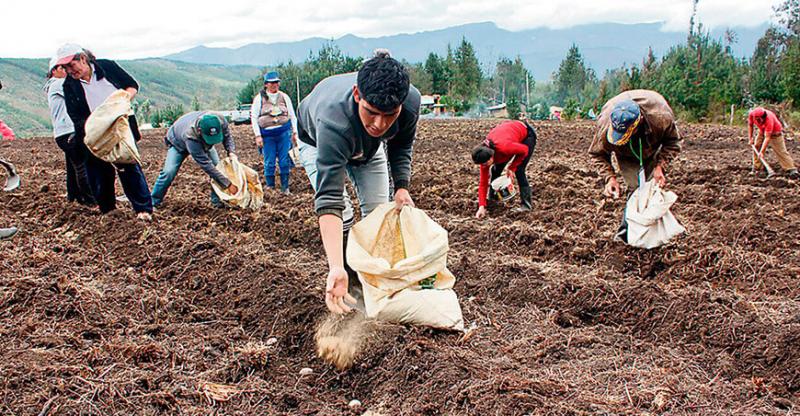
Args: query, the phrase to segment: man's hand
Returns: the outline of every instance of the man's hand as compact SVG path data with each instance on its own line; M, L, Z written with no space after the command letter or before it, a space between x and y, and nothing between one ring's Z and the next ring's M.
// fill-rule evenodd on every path
M506 170L506 175L512 182L513 184L513 181L515 174L511 169L507 169L509 170Z
M238 192L238 188L235 184L231 183L226 189L226 192L231 195L236 195Z
M296 147L297 145L297 133L293 133L292 136L292 147Z
M603 194L608 197L612 197L615 199L619 198L620 192L620 186L616 178L612 176L607 182L604 189Z
M233 152L227 152L228 157L234 160L238 160L238 156Z
M343 267L334 267L330 269L327 277L325 299L326 304L329 310L336 314L342 314L351 312L352 308L345 303L346 302L354 305L358 302L348 293L348 275L346 271Z
M755 142L754 143L754 139L753 135L749 135L748 142L749 140L749 145L753 146Z
M414 207L415 205L407 189L401 188L396 191L394 198L395 203L398 210L402 209L402 207L406 205Z
M138 90L132 87L128 87L130 88L126 88L125 90L128 94L131 101L134 99L137 94Z
M13 141L17 138L14 135L6 136L7 135L2 135L4 141Z
M263 147L263 139L259 134L257 137L256 135L255 141L256 147L260 149Z
M666 178L663 171L662 167L659 165L654 168L652 173L653 177L653 178L659 186L663 188L666 184Z
M475 218L480 219L484 218L486 215L486 207L482 206L480 206L477 211L475 217Z

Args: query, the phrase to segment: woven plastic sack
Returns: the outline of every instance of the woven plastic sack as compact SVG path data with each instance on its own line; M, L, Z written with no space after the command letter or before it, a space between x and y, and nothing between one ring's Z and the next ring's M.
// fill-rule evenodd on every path
M117 90L92 112L85 125L85 145L95 156L107 162L126 164L142 163L130 126L128 117L133 114L129 94L123 90Z
M622 225L615 238L632 246L649 249L661 246L677 235L686 231L670 211L671 206L677 201L677 195L673 192L662 190L654 180L646 182L639 188L631 194L627 202Z
M259 177L256 171L238 161L237 157L227 157L219 162L215 167L225 176L238 188L238 193L231 195L215 181L211 180L212 187L214 191L219 197L221 201L231 206L239 208L257 210L263 205L264 193Z
M378 207L368 216L352 227L348 238L347 253L348 264L356 272L363 287L365 312L367 317L390 322L417 324L445 329L464 330L463 317L456 293L452 289L456 279L446 266L447 253L449 248L447 231L431 219L422 210L404 206L399 213L392 202Z

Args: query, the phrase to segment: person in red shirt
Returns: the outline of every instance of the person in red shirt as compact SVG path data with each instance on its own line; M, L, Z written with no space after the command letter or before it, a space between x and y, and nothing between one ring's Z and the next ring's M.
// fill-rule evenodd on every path
M768 145L770 145L775 153L781 168L786 171L789 177L793 179L800 178L793 160L786 147L782 132L782 125L776 114L761 107L757 107L751 111L748 116L748 131L749 145L755 145L762 159ZM753 161L754 171L761 172L764 168L756 155L753 155ZM758 126L759 132L757 137L754 141L754 126Z
M520 194L521 204L515 211L522 212L530 210L532 206L531 199L531 190L525 171L536 145L536 134L534 129L526 122L514 120L501 123L490 131L483 143L475 147L472 152L472 158L473 162L480 165L479 194L479 207L475 217L481 219L486 215L487 195L490 199L494 199L495 192L489 185L490 181L495 179L501 175L506 165L511 161L507 173L508 177L516 176Z

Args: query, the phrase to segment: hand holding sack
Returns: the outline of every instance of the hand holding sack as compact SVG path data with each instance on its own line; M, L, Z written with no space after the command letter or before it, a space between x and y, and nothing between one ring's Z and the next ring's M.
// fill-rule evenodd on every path
M117 90L104 101L88 118L85 127L86 134L84 141L88 149L97 157L105 161L112 163L133 164L137 163L141 164L141 159L130 127L129 118L133 113L131 106L130 95L125 90Z
M666 243L672 238L684 232L685 228L681 225L670 211L671 206L676 202L677 196L674 192L664 191L659 187L654 179L646 182L631 194L627 202L622 225L614 238L633 246L648 249L658 247Z
M366 316L384 321L425 325L443 329L464 330L462 314L456 293L452 289L456 279L446 267L447 253L449 248L447 231L431 219L421 210L406 205L398 212L393 202L378 207L368 216L352 227L348 238L347 259L349 266L357 273L363 288Z
M232 182L238 189L237 194L230 194L220 185L212 179L212 187L215 193L219 196L220 200L232 206L245 209L258 210L263 204L264 193L263 188L259 180L259 176L256 171L238 161L238 157L232 156L224 159L220 161L216 168Z

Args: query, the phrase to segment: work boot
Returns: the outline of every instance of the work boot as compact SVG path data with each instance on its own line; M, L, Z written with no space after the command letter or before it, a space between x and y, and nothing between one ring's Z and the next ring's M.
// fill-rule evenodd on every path
M521 204L512 211L517 212L526 212L532 210L532 203L531 199L532 195L531 188L530 186L521 186L519 191L520 195Z
M800 174L797 169L792 169L787 172L787 174L788 178L793 179L800 179Z
M10 227L8 228L0 228L0 240L10 239L12 237L19 231L16 227Z
M288 195L291 193L289 189L289 186L290 178L288 173L282 173L280 174L281 186L281 192L284 194Z

